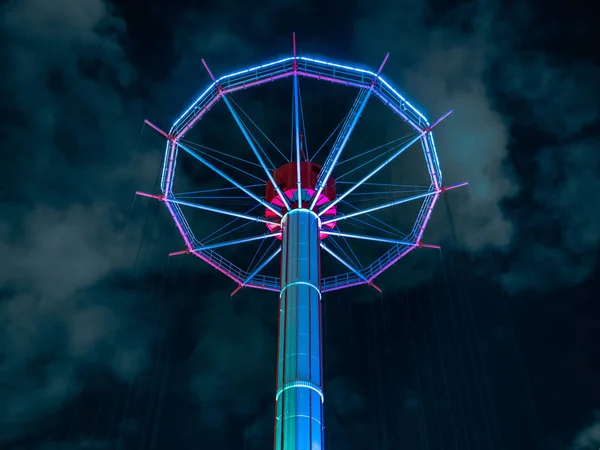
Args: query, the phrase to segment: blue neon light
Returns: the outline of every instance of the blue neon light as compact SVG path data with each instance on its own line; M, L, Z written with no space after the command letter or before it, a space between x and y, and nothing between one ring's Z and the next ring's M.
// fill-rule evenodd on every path
M221 77L211 84L192 104L174 123L173 126L174 128L181 120L185 116L195 107L198 102L204 98L215 86L217 84L224 80L257 70L266 68L289 61L294 59L294 57L289 57L232 73ZM335 63L324 61L306 57L298 57L297 59L331 67L340 68L370 75L376 78L377 74L369 70L357 68ZM429 120L401 95L383 78L380 75L378 78L381 82L383 84L415 113L424 120L427 125L429 125Z
M392 105L395 112L405 118L419 131L422 127L430 124L426 117L384 79L376 73L369 70L312 58L300 56L296 57L291 56L222 76L210 84L173 124L169 133L179 135L184 133L183 127L198 119L199 109L204 110L218 98L217 88L220 83L225 88L234 90L256 80L260 83L271 81L275 75L279 77L293 74L290 61L305 62L297 68L301 75L313 76L314 74L353 81L352 85L368 88L363 74L373 78L376 83L372 86L381 100ZM171 190L177 159L170 162L171 144L167 142L163 164L161 183L163 194L175 204L169 206L180 211L176 220L193 242L194 249L201 245L195 238L176 202ZM306 285L316 289L320 296L319 287L302 280L295 281L281 288L279 279L258 274L264 265L250 274L236 268L236 280L241 281L246 280L241 286L256 278L255 282L247 286L283 291L297 284L296 288ZM432 133L427 133L422 142L423 149L431 155L434 175L441 186L441 171L435 142ZM363 282L368 282L369 277L365 278L364 271L380 267L384 264L387 254L378 259L367 268L355 268L348 264L322 244L324 249L345 265ZM422 206L413 233L428 221L428 210L432 197L427 197ZM335 278L335 282L325 279L321 280L324 284L330 283L335 288L355 284L350 273L345 275L345 280ZM230 270L228 261L211 257L211 262L226 272ZM281 249L268 258L268 262L279 253ZM281 221L281 226L286 221L287 213ZM178 146L174 146L173 151L178 153ZM334 70L332 75L332 69L339 69L338 74ZM354 72L362 75L354 75L348 72ZM429 160L426 154L427 165Z
M376 78L377 74L371 71L364 69L356 68L335 63L328 62L309 58L303 57L299 57L299 59L313 62L319 64L350 70L371 75ZM380 76L377 78L387 87L399 98L417 114L429 125L429 123L425 117L411 104L401 95L386 81Z
M184 116L186 116L205 95L217 85L214 81L190 106L178 119L174 122L172 127L175 127Z
M253 71L262 69L275 65L289 61L294 59L294 57L290 57L268 63L258 66L247 69L237 72L223 76L217 80L217 83L228 78L229 78Z

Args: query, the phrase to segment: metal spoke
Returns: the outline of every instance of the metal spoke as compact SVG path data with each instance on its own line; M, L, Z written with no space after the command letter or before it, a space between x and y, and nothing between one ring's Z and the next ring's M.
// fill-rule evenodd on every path
M245 187L233 179L196 152L189 148L185 145L177 141L177 145L199 161L219 175L226 180L241 190L261 204L272 211L280 217L283 216L279 209L265 200L260 198Z
M239 189L236 187L226 187L224 188L218 188L202 190L182 192L176 193L176 196L187 196L191 195L209 193L221 191L225 191ZM252 185L243 186L247 188L264 187L264 184L255 184L253 185Z
M297 186L298 208L302 208L302 193L301 170L301 163L300 140L300 128L299 105L299 83L297 74L294 74L294 119L295 127L294 125L296 148L296 166Z
M250 226L257 224L256 222L245 221L237 226L233 227L233 224L241 219L236 217L230 221L204 238L200 240L201 243L208 244L214 242L216 239L221 238ZM254 208L253 209L246 211L245 214L248 215L248 213L252 212ZM255 208L259 206L261 205L256 205Z
M362 184L365 186L369 186L390 187L406 187L424 189L428 189L429 187L430 186L418 185L397 184L387 183L369 183L367 182ZM337 178L336 180L336 185L341 184L355 184L354 182L348 181L337 181Z
M244 281L242 285L243 286L247 285L260 271L280 253L282 249L280 245L273 254L272 254L253 271Z
M229 241L207 245L203 245L200 247L194 249L193 251L202 251L229 246L260 240L262 240L273 237L280 236L281 232L277 233L267 233L262 235L245 238Z
M357 166L349 170L345 173L336 177L336 181L340 180L359 170L377 160L386 156L394 151L402 145L402 142L389 149L377 155ZM404 138L403 143L409 140ZM339 168L339 163L338 166Z
M346 120L337 138L329 155L318 176L316 190L315 194L309 209L314 208L336 165L367 103L375 85L389 57L389 53L387 53L384 59L370 85L368 89L361 89Z
M355 184L347 191L339 197L323 206L319 212L319 216L320 216L341 201L348 195L377 173L424 136L431 131L431 129L447 117L451 112L450 110L430 127L429 127L419 134L377 167Z
M393 144L400 145L399 142L404 141L410 136L406 135L401 137L365 151L360 154L350 157L342 161L339 161L337 165L338 167L342 165L376 151ZM391 149L386 151L386 153L392 150ZM340 178L336 177L336 180Z
M266 134L251 118L232 97L231 100L238 108L250 122L261 134L278 152L284 159L285 161L289 162L288 158L281 151L274 143ZM268 157L267 155L264 156Z
M342 119L319 148L315 153L309 161L313 161L337 131L343 124L343 123L345 119Z
M371 196L375 195L388 197L392 194L402 194L418 192L422 192L426 190L430 189L430 187L422 187L418 189L412 188L414 189L410 189L391 191L384 191L368 192L352 193L351 196ZM373 199L373 197L368 197L365 199ZM352 200L355 201L357 200Z
M316 187L316 191L309 207L311 210L315 207L316 203L327 183L357 123L368 101L372 91L369 89L361 89L334 143L326 161L319 174Z
M388 233L394 236L400 235L405 236L405 234L400 232L396 229L387 223L376 217L370 214L366 214L368 218L373 220L382 226L381 227L365 221L354 217L352 218L350 223L357 222L361 224L383 232ZM354 205L344 201L343 203L348 206L352 208L356 211L360 211L360 209ZM382 227L387 227L387 229L383 228Z
M324 225L328 223L344 220L361 215L367 214L378 210L390 207L400 204L434 195L438 193L438 191L429 191L429 192L413 196L390 202L362 210L357 211L353 213L343 215L334 217L334 218L323 221L322 224Z
M196 150L205 155L207 154L197 149L202 149L208 152L211 152L239 161L255 167L261 167L260 165L251 161L232 155L217 150L213 148L202 145L193 141L182 139L181 141L193 147L196 147Z
M290 205L287 199L274 179L271 172L266 165L252 138L249 134L246 128L231 104L227 96L223 96L223 99L233 117L244 136L246 140L269 179L280 197L283 203L288 210L290 209ZM283 215L279 212L276 212L280 217Z
M321 233L327 235L343 237L372 241L404 245L415 245L415 243L413 242L377 237L364 235L341 232L337 231L321 230Z
M231 216L239 218L256 222L260 222L274 226L278 226L279 224L275 222L264 219L260 217L249 216L235 212L222 209L185 201L180 200L172 198L163 200L170 203L172 203L187 206L194 208Z
M370 285L380 292L382 292L381 289L376 286L365 277L360 271L355 268L349 263L326 246L322 241L320 247L332 256L355 274L365 282L365 283Z

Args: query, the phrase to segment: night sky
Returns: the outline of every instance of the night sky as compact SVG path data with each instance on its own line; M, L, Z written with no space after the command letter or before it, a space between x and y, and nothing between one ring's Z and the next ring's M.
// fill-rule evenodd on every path
M200 449L245 450L272 448L277 294L246 290L229 297L236 285L193 256L166 257L185 247L165 207L158 202L133 196L136 189L157 193L164 148L163 138L142 123L145 118L166 129L210 82L201 57L217 76L290 55L292 31L297 33L299 53L375 69L388 51L392 53L383 74L432 120L451 109L455 112L435 132L437 148L446 184L470 181L468 188L447 193L438 204L424 240L442 246L442 251L422 249L404 259L379 281L384 295L363 287L323 296L326 448L332 450L402 449L453 450L505 449L586 450L600 447L600 199L600 64L598 18L587 2L404 0L329 2L281 0L261 3L226 0L208 5L189 0L5 0L0 10L0 140L2 149L0 207L0 448L10 450ZM234 97L274 137L289 146L290 89L284 101L266 87ZM302 100L316 107L311 135L317 147L331 108L343 117L356 94L332 87L312 94L306 82ZM196 139L234 154L248 152L231 121L222 123L215 107L215 116L199 123ZM355 148L393 140L398 122L376 105L366 118ZM213 183L209 174L182 163L182 184ZM196 215L192 225L201 234L219 228L210 215ZM388 220L400 228L409 219L400 211ZM391 168L398 178L411 171L410 165Z

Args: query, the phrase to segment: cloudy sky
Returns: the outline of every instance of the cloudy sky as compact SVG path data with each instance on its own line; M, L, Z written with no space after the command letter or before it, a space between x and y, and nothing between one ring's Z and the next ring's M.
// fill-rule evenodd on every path
M133 196L136 189L155 192L164 150L161 137L142 125L146 117L165 129L210 82L200 60L204 57L218 75L290 54L291 32L297 32L299 52L377 69L386 52L391 52L384 74L432 119L453 110L435 135L446 182L470 181L469 187L440 201L426 238L443 246L443 252L423 251L402 261L383 282L384 296L362 289L324 296L327 447L333 450L378 448L588 450L600 446L600 340L598 290L600 155L600 58L594 47L599 38L594 16L583 3L473 1L359 0L337 3L276 1L259 4L226 0L206 6L190 0L53 0L6 0L0 10L1 185L0 252L0 447L8 449L263 449L271 445L277 297L244 291L230 299L231 283L192 257L165 257L184 246L163 206ZM256 98L239 96L240 105L260 115L264 129L275 129L279 115ZM384 142L395 137L393 117L380 118L375 110L364 135L376 128ZM214 140L227 146L228 127L212 121ZM192 184L199 175L185 168L186 183ZM343 116L347 100L331 103ZM303 100L319 104L307 88ZM202 230L213 223L201 220L195 225ZM409 166L393 169L399 178Z

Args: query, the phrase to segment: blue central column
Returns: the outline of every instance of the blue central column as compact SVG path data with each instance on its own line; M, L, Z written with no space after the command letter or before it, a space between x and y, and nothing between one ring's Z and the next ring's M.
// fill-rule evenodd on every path
M316 213L307 209L295 209L287 213L282 220L282 251L278 346L277 380L274 450L320 450L324 449L323 428L323 406L321 344L320 246L319 227L319 219Z

